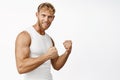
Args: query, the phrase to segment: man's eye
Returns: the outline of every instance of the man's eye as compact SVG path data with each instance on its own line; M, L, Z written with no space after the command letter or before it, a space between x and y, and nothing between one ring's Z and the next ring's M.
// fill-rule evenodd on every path
M47 17L50 18L52 18L52 16Z
M42 16L45 17L44 13Z

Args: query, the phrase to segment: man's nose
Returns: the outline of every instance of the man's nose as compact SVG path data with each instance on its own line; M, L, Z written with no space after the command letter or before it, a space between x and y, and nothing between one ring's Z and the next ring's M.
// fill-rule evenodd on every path
M44 20L47 21L48 21L48 17L46 16Z

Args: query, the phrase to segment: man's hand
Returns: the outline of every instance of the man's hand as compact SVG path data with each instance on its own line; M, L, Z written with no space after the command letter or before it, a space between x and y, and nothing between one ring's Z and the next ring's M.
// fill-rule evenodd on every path
M72 48L72 41L70 40L66 40L63 44L67 52L70 53Z
M54 47L50 47L47 52L50 58L50 59L54 59L54 58L58 57L58 52L56 48Z

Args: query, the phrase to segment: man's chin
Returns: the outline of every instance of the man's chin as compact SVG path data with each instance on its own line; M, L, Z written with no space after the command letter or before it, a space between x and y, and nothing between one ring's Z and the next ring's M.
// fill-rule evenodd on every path
M45 29L48 29L49 26L47 25L43 25L44 30Z
M43 28L44 30L48 29L48 26L43 26Z

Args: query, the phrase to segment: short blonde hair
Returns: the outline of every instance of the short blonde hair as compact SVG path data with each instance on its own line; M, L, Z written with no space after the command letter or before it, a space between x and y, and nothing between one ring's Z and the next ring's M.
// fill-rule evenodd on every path
M55 9L53 5L51 3L45 2L46 3L41 3L38 7L37 11L39 12L41 9L46 7L48 10L52 10L53 13L55 13Z

